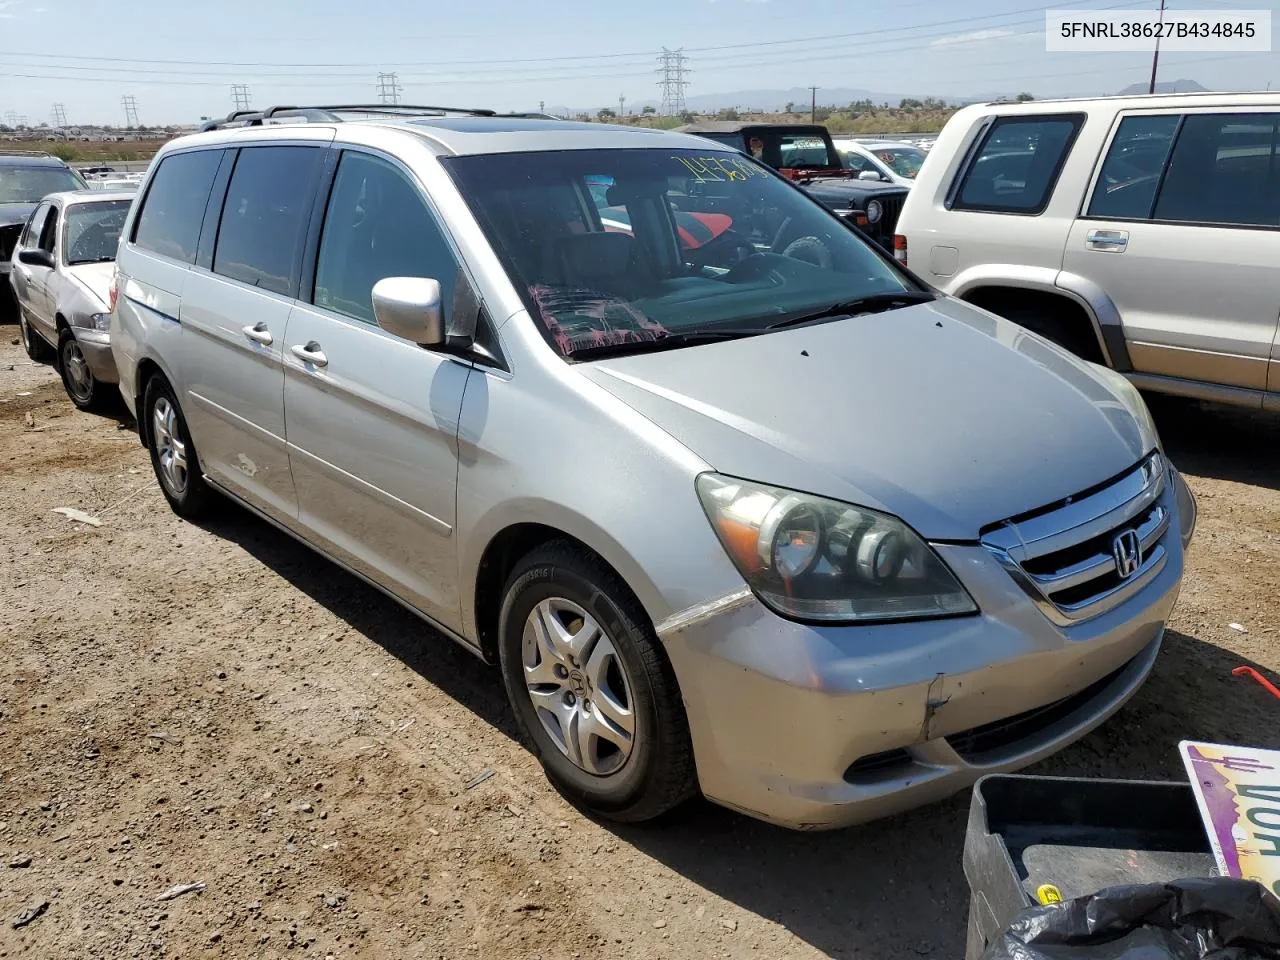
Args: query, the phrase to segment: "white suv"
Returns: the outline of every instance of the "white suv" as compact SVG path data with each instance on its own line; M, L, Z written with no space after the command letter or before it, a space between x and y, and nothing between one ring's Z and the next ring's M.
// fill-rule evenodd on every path
M901 214L894 246L899 259L941 290L1007 317L1093 361L1107 363L1143 389L1280 410L1280 345L1276 337L1280 310L1280 94L1210 94L982 104L960 110L946 125Z

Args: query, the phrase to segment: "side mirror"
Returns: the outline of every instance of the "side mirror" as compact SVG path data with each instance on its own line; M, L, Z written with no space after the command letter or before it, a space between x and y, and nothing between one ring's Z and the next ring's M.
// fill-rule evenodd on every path
M438 346L445 342L445 337L440 284L434 279L410 277L389 277L378 281L372 288L372 301L374 316L378 325L388 332L424 346Z
M19 261L24 264L52 269L55 265L52 255L48 252L42 249L36 248L20 250L18 257Z
M862 171L858 175L858 179L866 181L882 181L882 175L875 170L867 169Z

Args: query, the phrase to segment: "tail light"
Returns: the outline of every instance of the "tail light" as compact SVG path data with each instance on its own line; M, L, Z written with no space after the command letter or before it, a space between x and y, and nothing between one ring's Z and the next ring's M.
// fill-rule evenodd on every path
M110 312L114 312L117 304L119 293L119 277L118 270L113 271L111 283L109 289L109 308Z
M906 236L899 234L895 234L893 240L893 250L895 259L903 266L908 266L908 242Z

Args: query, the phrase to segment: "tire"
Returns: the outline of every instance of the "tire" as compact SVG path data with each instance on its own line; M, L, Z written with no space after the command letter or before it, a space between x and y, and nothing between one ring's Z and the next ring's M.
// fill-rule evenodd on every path
M57 366L63 381L65 390L75 406L84 411L99 411L105 407L108 399L108 389L96 380L86 362L75 337L70 329L64 329L59 338Z
M172 388L163 376L156 374L148 381L144 396L141 429L145 429L153 468L163 493L175 513L187 519L195 519L209 512L214 493L203 479L197 454ZM178 462L185 463L185 468L178 468Z
M517 564L506 584L499 624L499 651L504 683L519 726L552 783L567 799L589 812L618 822L654 820L696 794L696 778L688 726L676 678L642 608L621 580L583 547L559 540L536 549ZM586 616L600 629L595 642L588 641L572 660L567 653L569 640L588 636ZM540 637L530 618L546 625L551 617L566 630L557 637L562 646ZM581 722L590 724L586 738L571 735ZM617 734L625 730L629 718L630 740Z
M22 344L29 358L36 363L46 364L53 363L55 352L40 335L30 328L21 307L18 307L18 322Z

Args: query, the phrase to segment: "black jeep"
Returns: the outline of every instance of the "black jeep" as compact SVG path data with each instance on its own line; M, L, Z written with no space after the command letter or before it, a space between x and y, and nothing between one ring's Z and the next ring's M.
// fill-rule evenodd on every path
M908 192L904 187L858 179L843 163L825 126L805 124L775 124L729 121L702 121L675 128L679 132L699 136L732 146L770 165L838 214L854 223L885 248L891 250L896 222Z

